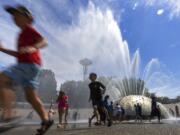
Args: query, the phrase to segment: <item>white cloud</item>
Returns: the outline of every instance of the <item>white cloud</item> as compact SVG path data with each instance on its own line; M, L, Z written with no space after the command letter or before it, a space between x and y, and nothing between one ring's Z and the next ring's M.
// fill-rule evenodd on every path
M134 9L135 11L138 6L138 3L136 2L133 7L133 11Z
M157 12L157 16L158 14L159 16L163 14L164 12L164 10L163 9L159 9Z
M170 16L171 18L175 17L179 17L180 15L180 0L168 0L168 1L170 8L171 11Z
M166 10L168 14L169 12L169 16L171 20L172 19L175 17L180 17L180 0L126 0L122 1L118 0L105 0L103 1L108 1L110 3L116 3L114 7L116 7L118 5L122 5L122 3L125 4L123 3L131 5L133 10L137 9L137 7L144 6L144 7L148 7L163 8L165 12Z
M160 8L162 7L167 10L169 11L169 16L171 19L175 17L179 17L180 15L180 0L139 0L141 1L137 0L135 1L137 1L143 5L147 6L151 6L160 7Z

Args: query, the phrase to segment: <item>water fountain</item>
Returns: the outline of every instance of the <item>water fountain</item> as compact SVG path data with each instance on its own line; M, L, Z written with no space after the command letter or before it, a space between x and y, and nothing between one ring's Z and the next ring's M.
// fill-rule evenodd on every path
M150 98L145 96L145 92L149 91L148 87L146 84L149 80L151 77L156 71L152 72L152 67L156 66L154 65L159 65L159 63L157 59L152 59L146 66L144 71L142 75L141 75L139 67L140 63L140 59L139 50L137 50L132 58L131 59L130 54L128 48L125 43L126 54L125 55L124 63L126 63L124 68L125 72L125 74L120 74L119 77L113 78L110 79L109 82L106 87L107 87L107 94L111 96L115 103L119 102L118 103L125 108L126 112L126 115L135 115L134 105L138 103L142 106L142 114L146 116L149 116L151 112L151 100ZM162 116L167 118L171 117L171 116L168 111L161 103L156 103L160 106Z
M36 25L43 33L48 39L50 44L48 48L42 52L44 63L45 68L54 70L56 76L59 83L63 82L67 80L77 80L81 78L81 70L79 66L78 61L82 58L88 58L93 61L93 65L90 70L99 74L110 76L118 76L110 78L106 77L105 79L107 86L107 94L111 95L111 96L114 101L121 100L122 103L129 102L129 96L134 95L139 95L137 96L133 96L132 99L131 104L134 104L134 100L139 99L140 95L143 96L147 88L149 88L149 82L151 82L153 76L155 76L157 72L151 70L158 65L159 65L159 61L157 59L153 59L149 62L145 68L143 73L140 75L140 56L138 49L132 58L130 53L128 43L123 40L118 22L114 19L113 15L110 9L104 10L98 9L91 1L86 8L83 8L78 11L76 18L73 9L75 8L65 8L62 6L67 6L66 3L61 3L61 1L55 0L55 2L34 1L20 2L30 8L35 15L36 21ZM11 28L11 24L3 18L1 24L2 31L5 33L10 33L7 41L7 36L1 36L2 40L5 44L10 45L9 40L13 41L16 30ZM67 16L67 19L71 20L65 25L59 14L54 13L65 13L62 15ZM3 62L9 62L9 58L2 60ZM73 89L75 92L77 87L76 83ZM84 85L85 85L88 85L86 79ZM149 101L146 97L141 97ZM86 86L87 92L89 91L87 86ZM3 57L1 53L0 55L2 57Z

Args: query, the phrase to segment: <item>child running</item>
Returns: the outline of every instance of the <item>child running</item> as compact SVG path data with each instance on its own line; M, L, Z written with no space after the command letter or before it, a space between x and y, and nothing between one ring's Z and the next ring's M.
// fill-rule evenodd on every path
M30 11L25 7L21 5L19 5L15 7L7 6L6 5L5 10L11 15L14 22L20 29L20 34L18 35L17 46L17 51L10 50L5 48L0 43L0 51L16 58L17 60L17 64L8 68L1 73L0 74L0 99L2 103L3 107L3 113L2 117L3 121L10 121L14 119L15 118L12 114L12 101L14 98L14 92L12 91L14 82L19 83L24 88L25 96L28 102L30 103L41 119L42 121L42 125L40 129L38 130L39 134L45 133L52 125L54 121L49 119L48 114L45 110L36 90L37 86L37 77L40 70L41 64L41 58L39 50L47 45L47 41L42 37L40 33L36 31L36 30L32 25L34 21L34 19Z
M96 82L97 76L95 73L91 73L89 76L89 78L91 81L91 83L89 85L90 92L90 96L89 101L92 101L93 108L94 112L93 116L90 118L89 119L89 126L91 126L91 122L95 116L97 120L97 122L95 123L100 124L100 121L104 121L104 123L106 118L108 121L108 126L112 126L110 125L112 124L110 118L106 109L103 102L103 94L104 94L106 89L104 85L101 82L97 81ZM100 120L99 122L98 116L98 112L100 115Z

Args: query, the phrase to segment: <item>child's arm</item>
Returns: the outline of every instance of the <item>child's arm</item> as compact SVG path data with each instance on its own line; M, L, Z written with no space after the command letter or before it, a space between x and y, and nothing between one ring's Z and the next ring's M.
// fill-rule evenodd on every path
M0 51L9 55L16 57L18 57L18 52L16 51L11 50L7 49L5 49L0 43Z
M103 90L103 95L106 91L106 87L100 82L99 81L100 86Z
M90 93L89 98L89 103L92 99L92 94L91 89L89 84Z
M43 48L47 46L47 40L43 38L33 46L37 49Z

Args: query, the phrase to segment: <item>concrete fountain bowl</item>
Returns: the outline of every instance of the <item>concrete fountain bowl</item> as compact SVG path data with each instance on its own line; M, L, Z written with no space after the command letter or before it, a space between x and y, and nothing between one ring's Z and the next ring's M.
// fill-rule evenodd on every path
M117 101L117 103L119 103L125 110L125 112L126 116L131 118L135 116L135 110L134 105L138 103L142 106L142 115L147 118L150 116L151 112L151 99L147 97L140 95L128 95L130 96L126 96ZM159 105L161 112L162 117L165 118L169 118L170 116L169 112L167 111L166 107L164 107L161 103L157 103L157 105Z

